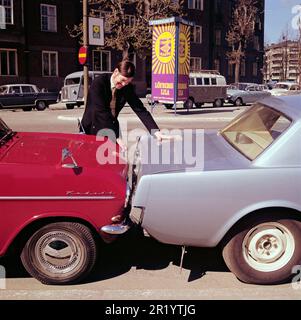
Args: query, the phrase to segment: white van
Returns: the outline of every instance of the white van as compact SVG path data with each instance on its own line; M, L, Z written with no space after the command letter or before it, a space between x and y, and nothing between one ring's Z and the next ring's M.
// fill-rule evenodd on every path
M84 80L83 71L79 71L81 72L75 72L70 74L66 76L64 81L64 85L61 90L61 102L66 104L67 109L73 109L76 105L79 107L84 104ZM94 71L89 71L89 86L94 79L100 75L106 73L112 73L108 72Z
M193 104L198 107L202 106L205 103L213 103L213 107L223 107L224 102L227 98L227 86L225 77L221 75L218 71L212 70L202 70L204 71L194 73L190 73L189 94L189 98L186 102L184 107L189 108L193 106Z
M213 103L213 107L222 107L224 103L227 98L227 86L225 77L221 75L218 71L212 70L203 70L199 72L194 72L190 73L189 78L189 97L187 101L183 104L184 108L190 109L194 107L201 107L205 103ZM173 108L173 104L168 103L164 101L157 101L163 103L167 109ZM150 104L151 102L151 94L146 97Z

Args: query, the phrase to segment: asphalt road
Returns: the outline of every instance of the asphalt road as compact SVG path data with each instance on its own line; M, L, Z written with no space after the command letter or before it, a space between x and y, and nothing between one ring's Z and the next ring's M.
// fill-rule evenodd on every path
M71 286L46 286L29 277L20 264L19 260L14 258L0 258L0 265L5 266L7 279L0 279L0 300L18 299L23 300L63 300L68 299L75 300L208 300L223 299L227 300L262 299L269 299L273 300L282 299L301 299L301 290L293 289L291 283L277 286L257 286L244 284L237 280L233 274L228 271L224 263L219 249L209 249L189 248L185 256L183 269L180 268L181 247L166 245L157 242L153 239L143 237L138 230L132 230L114 243L100 247L98 262L92 275L82 284ZM60 105L54 105L44 112L29 112L1 110L0 117L16 131L29 131L36 132L43 131L77 133L77 118L82 116L83 108L72 110L66 110ZM220 128L243 110L231 107L226 107L221 109L203 108L189 112L181 111L175 116L172 110L168 111L161 107L154 108L154 116L161 128ZM129 108L125 108L120 117L120 122L128 124L128 129L143 127Z

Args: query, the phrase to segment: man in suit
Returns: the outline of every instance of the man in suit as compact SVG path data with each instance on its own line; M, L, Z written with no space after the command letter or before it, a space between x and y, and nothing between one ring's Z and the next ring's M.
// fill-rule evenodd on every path
M121 147L125 147L122 141L119 137L119 123L117 118L119 113L127 102L148 130L151 133L160 141L164 139L170 139L170 137L162 134L152 116L147 110L136 94L132 83L135 73L135 67L133 63L127 60L122 60L117 66L112 75L108 74L102 74L93 81L88 93L86 108L81 122L82 128L86 134L95 135L102 129L111 129L115 134L117 141Z

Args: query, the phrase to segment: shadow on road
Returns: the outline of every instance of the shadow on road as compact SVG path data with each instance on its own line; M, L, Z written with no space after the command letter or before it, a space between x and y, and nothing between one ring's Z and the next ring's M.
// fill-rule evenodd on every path
M98 259L94 269L90 276L83 282L86 283L101 281L119 276L126 273L133 267L144 270L162 270L166 268L171 264L180 267L182 248L179 246L168 245L160 243L153 238L144 237L141 230L133 228L126 234L111 244L106 244L100 243ZM218 249L188 248L184 260L183 268L191 272L188 281L193 281L199 279L204 276L207 271L218 271L227 272L228 270L223 261L221 253ZM6 268L6 278L25 278L29 277L22 265L20 259L16 257L9 257L0 259L0 264Z
M99 258L93 273L85 282L91 282L100 281L118 276L127 272L133 267L144 270L161 270L166 268L171 264L178 266L180 272L180 265L182 249L180 246L176 246L163 244L151 238L144 237L140 229L132 229L129 233L112 244L106 245L100 249ZM224 263L220 250L216 249L188 248L184 260L183 268L191 272L190 273L188 281L193 281L201 278L208 271L216 271L227 272L228 270Z

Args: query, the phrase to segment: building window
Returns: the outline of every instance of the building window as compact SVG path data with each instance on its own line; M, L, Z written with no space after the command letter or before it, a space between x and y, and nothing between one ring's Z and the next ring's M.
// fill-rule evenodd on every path
M255 62L253 64L253 72L252 72L254 77L257 77L258 75L258 64L259 63Z
M42 31L53 32L57 32L57 13L56 6L51 5L41 4L40 10L41 12L41 29Z
M125 15L125 23L128 27L133 28L135 24L135 16L131 15Z
M234 75L234 71L235 65L232 63L228 62L228 76L232 77Z
M105 51L93 50L93 70L96 71L111 71L111 60L110 51Z
M244 59L242 62L241 60L240 71L240 75L243 77L247 76L246 75L246 63Z
M254 36L254 49L258 51L260 50L259 41L259 37L258 36Z
M45 77L54 77L58 76L58 54L57 52L49 51L43 51L42 54L42 75Z
M191 42L198 43L202 43L202 26L194 26L192 30L191 37Z
M221 29L220 31L219 29L215 31L215 42L216 46L221 46L222 42L221 37Z
M190 71L193 72L197 72L201 71L202 66L202 62L201 57L191 57L190 62Z
M93 12L95 15L95 17L100 18L104 18L104 28L106 33L110 33L111 31L111 25L106 17L106 15L107 17L109 13L108 11L94 10Z
M0 0L0 25L10 24L10 25L14 23L13 14L13 0Z
M220 59L215 59L214 62L214 70L218 71L219 73L220 71Z
M17 76L17 50L7 49L0 49L0 75L3 76Z
M215 13L217 14L221 14L222 12L222 1L220 0L215 0Z
M191 9L199 10L203 11L204 9L204 1L202 0L188 0L188 8Z

